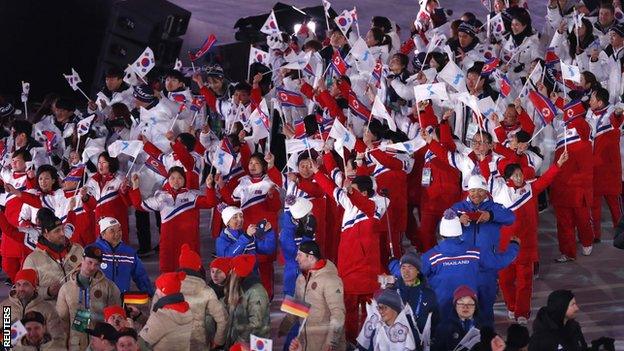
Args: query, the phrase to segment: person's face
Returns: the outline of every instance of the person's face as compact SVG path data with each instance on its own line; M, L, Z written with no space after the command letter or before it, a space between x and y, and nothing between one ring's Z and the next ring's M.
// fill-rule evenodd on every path
M481 134L482 133L477 132L473 138L471 142L471 147L474 152L479 155L484 155L488 153L491 149L491 144L486 136Z
M35 287L29 282L25 280L18 280L15 284L16 297L21 300L26 300L30 299L33 295L35 291Z
M15 142L15 143L18 148L23 146L26 145L28 138L27 140L27 135L24 133L16 133L15 138L14 136Z
M476 305L475 301L469 297L463 297L458 299L455 305L456 311L458 316L462 319L471 319L475 313Z
M458 34L457 35L460 47L464 48L469 46L472 43L473 39L471 36L464 32L458 32Z
M410 264L405 263L400 266L400 270L401 276L405 282L411 283L415 282L418 277L419 272L417 268L414 266Z
M614 19L614 13L609 9L604 8L600 8L599 11L598 17L599 23L603 26L607 26L611 25Z
M184 84L177 79L178 78L171 77L167 77L165 80L165 87L167 91L172 92L170 91L175 91L179 89L184 87Z
M223 285L227 277L225 273L219 269L217 268L211 268L210 271L210 276L213 282L218 285Z
M110 173L110 165L108 161L103 157L99 157L98 160L97 169L98 167L98 173L100 173L102 175L106 175Z
M470 189L468 190L469 198L475 205L477 205L484 201L487 197L489 193L485 190L476 188L474 189Z
M511 23L511 27L513 34L517 35L523 31L525 30L526 26L516 19L513 19Z
M342 33L339 31L333 31L330 37L330 45L335 48L339 48L343 46L344 45L346 40Z
M129 327L126 318L119 314L114 314L108 318L105 322L111 325L118 331L124 328Z
M248 91L244 90L236 90L234 93L234 99L236 100L240 103L244 105L246 105L249 103L250 99L250 94Z
M65 226L61 225L49 231L44 234L44 237L51 242L56 245L63 245L66 243L66 239L64 231L64 227Z
M576 302L575 298L573 298L569 303L565 316L568 320L573 319L576 317L576 314L580 309Z
M437 0L429 0L427 3L426 8L429 13L431 13L440 6Z
M207 76L207 81L211 88L217 91L221 91L223 87L223 78L216 77L212 76L208 77Z
M613 31L611 31L610 34L610 42L612 46L617 48L621 47L624 43L624 38Z
M506 8L505 5L505 1L503 0L496 0L494 3L494 10L496 13L500 13L501 12Z
M54 182L51 176L48 172L44 172L39 175L38 179L38 183L40 188L43 192L47 192L51 191L53 186Z
M19 156L13 157L11 160L11 167L13 171L18 172L22 172L26 170L26 162L20 154Z
M172 172L168 179L169 184L173 189L178 190L184 187L185 183L185 179L180 173L176 172Z
M505 110L504 114L503 115L503 124L507 126L512 126L516 124L518 120L517 112L514 106L508 106Z
M92 336L90 336L91 348L91 349L96 350L102 350L109 349L107 348L111 346L110 345L109 341L108 341L103 338Z
M405 67L401 64L401 60L398 57L394 56L390 59L389 65L389 69L395 74L399 74L404 68Z
M80 268L80 274L87 277L93 277L99 269L100 263L101 262L96 259L94 259L89 257L85 257L82 262Z
M513 182L516 187L519 187L523 185L524 183L524 177L522 172L520 169L516 169L512 174L510 178Z
M106 229L102 234L103 239L105 240L114 246L115 246L121 242L122 236L122 231L121 226L120 224L116 224Z
M484 81L483 79L479 79L480 75L473 72L467 74L466 83L467 86L469 90L479 90L483 87Z
M298 171L300 175L304 178L309 178L313 175L312 164L312 160L308 159L304 159L299 162L298 167Z
M123 336L118 339L118 340L116 344L116 350L121 351L139 351L139 347L137 342L133 337L129 336Z
M59 122L65 122L73 113L73 111L71 111L60 108L57 107L53 112L54 112L56 120Z
M596 98L596 94L595 92L591 94L589 102L590 108L594 110L599 109L603 107L603 103L599 100Z
M235 230L239 230L242 229L243 225L243 214L241 213L237 213L229 220L228 225L228 227Z
M121 85L123 83L123 79L122 78L114 77L106 77L105 80L105 84L108 90L113 91L117 90Z
M585 25L581 24L582 25L578 26L578 34L579 38L583 38L585 35L587 31L587 27L586 29Z
M257 176L263 174L263 168L262 163L256 158L254 157L250 159L249 163L249 167L248 167L250 175L255 176Z
M27 332L26 337L31 344L38 345L42 340L46 332L46 327L38 322L32 321L31 322L27 322L24 326Z
M329 89L329 92L332 97L336 97L340 95L341 93L339 88L338 87L338 81L340 80L336 79Z
M301 251L297 251L296 260L298 264L301 271L305 271L309 270L314 267L316 261L314 256L309 254L307 254Z
M368 47L372 47L378 45L379 43L375 39L372 31L369 30L366 35L365 40L366 43Z
M398 313L393 309L386 305L382 304L378 304L378 310L380 314L382 321L388 325L392 325L396 319L398 315Z

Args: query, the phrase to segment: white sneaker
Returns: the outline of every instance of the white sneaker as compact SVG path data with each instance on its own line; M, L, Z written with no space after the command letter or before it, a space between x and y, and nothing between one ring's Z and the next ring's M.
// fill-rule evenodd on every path
M587 256L591 255L593 248L593 246L590 246L586 247L582 247L582 254L585 256Z
M528 319L524 317L518 317L517 319L517 323L523 326L527 326L528 324Z
M515 320L515 315L513 311L508 311L508 319L511 320Z
M564 254L563 253L560 257L555 259L555 262L559 263L563 263L576 260L574 259L576 258L569 257Z

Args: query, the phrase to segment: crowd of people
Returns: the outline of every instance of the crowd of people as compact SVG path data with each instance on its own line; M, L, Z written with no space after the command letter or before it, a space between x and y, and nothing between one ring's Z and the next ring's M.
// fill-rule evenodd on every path
M545 5L518 0L494 0L486 19L465 11L456 18L436 0L419 0L420 9L408 34L386 17L373 17L363 38L355 7L327 20L327 30L302 23L296 33L281 32L279 26L262 26L268 40L251 48L266 55L250 56L247 81L232 82L217 63L192 69L176 67L162 77L110 67L102 89L82 107L77 98L50 93L32 115L23 114L9 92L0 98L2 208L0 215L2 269L12 290L2 306L9 306L16 350L265 350L277 333L286 350L560 350L613 349L613 339L600 339L588 344L575 317L579 307L571 290L554 290L535 316L531 314L533 280L539 275L539 211L552 205L556 219L560 265L582 259L601 243L602 201L606 201L614 228L621 220L622 171L621 132L623 113L624 18L620 1L548 0L544 29L534 29L529 7ZM500 290L512 324L506 332L495 330L494 305ZM271 329L270 301L283 296L286 315L276 331ZM203 226L215 243L215 252L201 252L200 221L209 219ZM157 254L159 276L149 276L141 259ZM276 265L283 265L282 291L276 291ZM159 230L159 243L153 242L153 222Z

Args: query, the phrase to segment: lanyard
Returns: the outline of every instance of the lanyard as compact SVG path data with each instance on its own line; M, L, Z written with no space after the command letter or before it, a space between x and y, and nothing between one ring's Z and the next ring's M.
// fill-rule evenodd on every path
M417 305L415 313L416 318L418 318L420 313L422 298L423 294L423 290L421 288L420 293L418 299Z
M90 308L90 289L89 287L85 288L80 287L79 298L79 304L82 304L84 300L84 305L85 309L89 310Z

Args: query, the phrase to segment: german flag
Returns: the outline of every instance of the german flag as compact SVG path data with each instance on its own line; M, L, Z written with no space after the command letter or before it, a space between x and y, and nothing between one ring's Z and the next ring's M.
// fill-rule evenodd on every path
M282 311L303 318L307 318L311 305L308 303L294 299L293 297L286 295L280 308Z
M149 296L147 293L143 292L127 292L123 294L123 303L125 304L129 304L138 305L147 304L149 301Z

